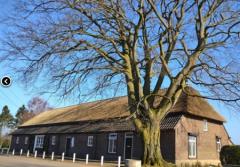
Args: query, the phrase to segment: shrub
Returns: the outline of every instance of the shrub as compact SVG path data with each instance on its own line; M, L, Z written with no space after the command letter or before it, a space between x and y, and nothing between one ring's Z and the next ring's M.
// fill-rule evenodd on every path
M220 153L220 160L223 166L224 165L229 164L236 165L240 165L240 146L234 145L232 146L223 146Z
M5 138L2 143L2 148L9 148L10 144L10 139L6 138ZM0 147L1 147L1 146L0 145Z
M220 164L216 166L217 165L206 164L202 164L199 162L195 162L197 163L183 163L178 167L220 167Z

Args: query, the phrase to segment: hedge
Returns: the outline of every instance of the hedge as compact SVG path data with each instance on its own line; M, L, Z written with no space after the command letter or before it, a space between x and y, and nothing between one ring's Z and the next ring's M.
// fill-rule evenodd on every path
M4 148L9 148L10 146L10 139L4 139L1 144L0 147L1 149L1 147Z
M223 146L220 153L220 160L223 166L224 165L229 164L236 165L240 165L240 145L234 145L230 146Z

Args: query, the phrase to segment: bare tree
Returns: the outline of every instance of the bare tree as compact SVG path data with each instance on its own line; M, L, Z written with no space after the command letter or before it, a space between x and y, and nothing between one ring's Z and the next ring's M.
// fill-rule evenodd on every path
M66 96L72 93L79 95L89 82L96 87L90 89L95 93L107 89L111 86L117 88L127 88L128 101L131 117L143 138L144 144L144 154L143 163L147 166L172 166L163 160L160 149L160 122L177 101L181 93L186 90L187 83L204 87L208 92L203 98L227 102L235 107L239 106L240 94L239 58L238 53L240 21L240 2L235 0L135 0L22 0L16 4L17 14L9 20L10 31L4 39L5 46L2 50L1 59L10 62L12 67L23 76L24 80L34 81L40 77L47 78L48 89ZM166 91L161 91L164 87Z
M39 97L32 97L34 98L30 99L27 106L28 106L28 110L33 113L35 114L33 115L37 115L42 112L52 109L49 104L48 102L43 99Z
M15 127L21 125L26 122L30 119L39 114L48 110L52 109L52 107L50 107L49 103L43 99L39 97L34 97L30 99L27 104L27 109L24 104L18 109L16 114L15 117Z

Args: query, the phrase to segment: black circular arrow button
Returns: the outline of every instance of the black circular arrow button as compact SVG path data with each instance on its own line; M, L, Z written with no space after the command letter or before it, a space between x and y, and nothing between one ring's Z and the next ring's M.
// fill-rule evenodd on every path
M9 87L10 86L12 82L10 77L6 76L5 76L1 78L1 82L2 86L7 87Z

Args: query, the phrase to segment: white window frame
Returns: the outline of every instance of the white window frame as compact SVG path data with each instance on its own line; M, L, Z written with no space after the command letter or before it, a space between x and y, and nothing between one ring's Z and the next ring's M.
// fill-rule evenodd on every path
M222 145L221 142L221 138L220 137L216 137L216 144L217 152L220 152L221 150Z
M16 138L16 144L19 144L20 139L18 135Z
M89 147L93 147L93 136L88 136L87 145Z
M207 132L208 130L208 122L205 118L203 121L203 131Z
M117 151L117 133L110 133L108 136L108 153L116 153Z
M41 148L39 149L43 148L44 142L44 137L46 136L42 135L37 135L35 137L35 141L34 150L37 148Z
M56 145L56 136L52 136L51 139L51 145Z
M29 138L30 137L26 136L24 142L25 145L27 145L29 140Z
M73 148L75 145L75 137L71 137L71 147Z
M197 137L193 135L189 135L188 138L188 157L191 158L197 158Z

